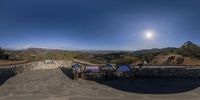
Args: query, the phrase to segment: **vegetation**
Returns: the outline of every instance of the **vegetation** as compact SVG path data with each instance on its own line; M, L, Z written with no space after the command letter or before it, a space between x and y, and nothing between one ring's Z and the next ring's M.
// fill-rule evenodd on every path
M108 52L107 53L103 52L86 52L72 51L58 50L54 50L35 48L31 48L26 50L12 51L6 50L8 51L2 50L0 47L0 59L6 59L14 61L24 61L28 62L33 61L39 61L48 59L57 60L77 59L93 63L100 64L106 63L121 64L135 64L139 62L147 61L147 62L151 63L154 58L159 55L163 55L163 57L169 55L180 55L183 57L191 57L196 59L200 59L200 47L197 45L189 41L185 43L184 44L181 48L170 48L158 49L142 50L134 52L121 52L116 53ZM180 59L176 57L176 60L180 63L184 61L184 58L180 58Z
M20 60L29 61L37 61L49 59L56 60L62 60L71 59L78 58L84 56L84 54L76 53L77 52L65 51L50 51L46 50L48 51L37 51L39 52L31 51L23 51L11 53L12 57L11 55L12 59Z
M111 54L105 54L100 56L94 57L98 60L99 60L103 61L107 63L120 64L131 64L139 61L139 58L136 56L130 53L115 53Z
M200 56L200 47L197 45L189 41L187 42L185 42L183 46L181 48L177 49L177 54L180 54L184 56L189 57L198 58L199 60Z
M3 49L2 50L0 46L0 59L2 60L3 59L4 60L9 58L9 54L8 56Z
M141 61L145 61L150 62L154 59L153 58L159 54L161 54L157 52L153 53L154 52L150 53L145 53L141 55L138 56Z

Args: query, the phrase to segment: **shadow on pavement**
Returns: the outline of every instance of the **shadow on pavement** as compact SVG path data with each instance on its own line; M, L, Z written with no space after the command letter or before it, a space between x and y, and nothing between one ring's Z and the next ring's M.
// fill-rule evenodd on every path
M118 79L106 81L97 81L98 83L109 86L116 89L128 92L140 93L147 94L165 94L180 93L189 91L199 87L200 85L200 79L198 78L192 78L174 77L153 77L149 78L127 79Z
M0 77L0 86L4 84L10 77L6 78L4 78Z
M60 68L65 75L71 79L73 79L73 75L72 70L71 68L67 68L63 67L61 68Z
M5 69L0 69L0 86L4 84L8 79L16 75L17 74L12 71L5 71Z
M110 87L123 91L135 93L150 94L170 94L187 92L194 89L198 88L200 85L200 78L182 77L147 77L149 78L144 78L126 79L117 79L107 80L103 79L97 80L89 80L91 81L95 81L100 84L109 86ZM73 79L72 70L73 69L67 68L61 68L61 69L66 76L72 79Z

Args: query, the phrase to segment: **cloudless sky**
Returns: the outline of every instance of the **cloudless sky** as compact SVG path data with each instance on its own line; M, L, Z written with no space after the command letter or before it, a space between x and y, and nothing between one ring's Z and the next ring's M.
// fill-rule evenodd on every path
M200 43L200 0L0 0L0 46L6 48L12 48L19 49L32 47L53 48L76 50L132 50L167 47L177 47L183 44L183 42L190 40L198 44ZM147 39L144 33L149 30L153 31L154 35L152 39Z

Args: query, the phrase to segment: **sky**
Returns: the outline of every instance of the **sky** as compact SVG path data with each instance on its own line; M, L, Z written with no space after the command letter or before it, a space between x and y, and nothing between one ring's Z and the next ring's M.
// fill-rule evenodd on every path
M200 43L200 0L0 0L0 46L4 48L21 49L34 47L73 50L134 50L155 48L174 47L178 47L188 40L198 44Z

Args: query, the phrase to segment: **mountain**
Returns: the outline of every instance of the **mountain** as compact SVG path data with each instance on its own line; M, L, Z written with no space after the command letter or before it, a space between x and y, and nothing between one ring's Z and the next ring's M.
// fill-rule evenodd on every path
M178 48L172 47L167 47L169 48L164 48L160 49L156 48L152 49L147 49L135 51L132 53L136 55L141 55L147 53L161 53L162 52L175 50Z
M135 51L94 51L90 50L76 51L72 51L56 49L35 48L30 48L22 50L4 50L5 52L4 53L8 55L9 55L9 60L16 60L31 61L35 61L49 59L61 60L70 59L79 59L84 60L95 63L107 63L105 62L125 63L130 62L128 63L142 62L145 60L149 62L150 64L155 65L200 65L200 47L196 44L190 41L188 41L178 48L171 47L165 48L161 48L147 49ZM4 57L1 55L0 55L0 56Z

